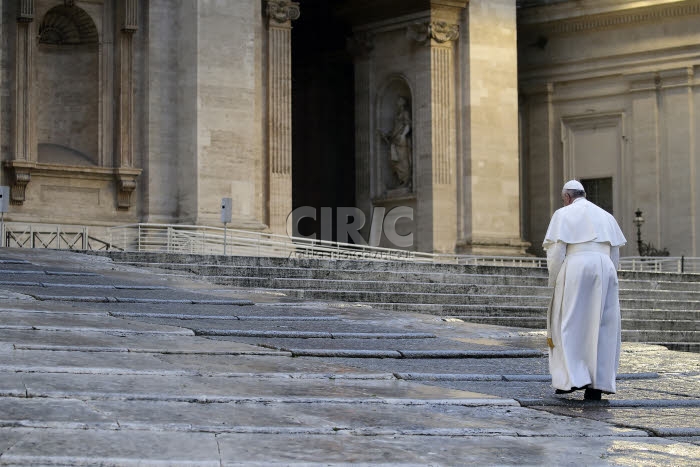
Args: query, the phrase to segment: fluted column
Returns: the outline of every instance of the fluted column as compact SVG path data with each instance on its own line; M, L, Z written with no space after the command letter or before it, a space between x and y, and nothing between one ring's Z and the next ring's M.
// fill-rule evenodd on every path
M269 160L268 164L269 186L269 226L272 233L285 234L287 216L292 212L292 160L291 69L291 22L300 16L298 3L286 0L268 0L266 6L266 12L268 19L268 148Z
M455 167L456 163L455 88L454 43L459 37L459 25L441 21L427 21L412 25L408 32L409 37L428 48L430 71L426 76L427 80L419 84L416 94L417 105L426 109L417 113L418 124L424 124L421 139L425 142L417 146L417 154L430 154L429 160L417 162L428 165L420 167L421 172L425 173L418 188L420 231L424 233L423 238L430 238L429 245L421 245L437 252L454 252L457 232L456 183Z
M33 121L34 115L32 101L32 91L34 78L33 65L34 47L33 43L34 31L34 0L18 0L16 51L15 92L14 156L9 165L10 172L11 190L10 200L12 204L21 205L25 200L26 187L31 179L30 170L36 160Z
M119 57L117 78L119 82L118 115L118 129L115 154L118 159L115 164L116 169L118 209L126 210L131 207L131 195L136 187L136 179L142 170L134 168L133 141L134 130L133 126L134 118L134 74L133 65L134 61L133 36L138 29L138 0L124 0L118 3L118 19L121 32L118 36Z

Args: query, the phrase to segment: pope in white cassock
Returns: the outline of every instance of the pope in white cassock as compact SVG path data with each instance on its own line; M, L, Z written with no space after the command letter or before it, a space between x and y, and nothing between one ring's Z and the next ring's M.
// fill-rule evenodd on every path
M558 394L568 393L585 388L584 399L600 400L602 393L616 393L615 380L619 362L621 339L621 324L617 270L619 263L619 247L625 244L626 240L613 216L586 199L583 186L575 179L564 184L562 195L565 206L557 210L552 217L543 244L547 254L549 285L554 287L554 294L548 312L548 327L549 363L553 386Z

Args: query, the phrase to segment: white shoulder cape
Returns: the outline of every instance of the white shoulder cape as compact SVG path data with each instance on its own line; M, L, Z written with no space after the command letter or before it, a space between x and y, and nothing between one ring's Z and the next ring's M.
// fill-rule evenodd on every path
M618 247L626 244L626 240L615 218L606 211L585 199L581 198L576 200L571 204L557 210L552 217L543 244L544 250L558 241L569 244L589 242L607 242L613 247Z

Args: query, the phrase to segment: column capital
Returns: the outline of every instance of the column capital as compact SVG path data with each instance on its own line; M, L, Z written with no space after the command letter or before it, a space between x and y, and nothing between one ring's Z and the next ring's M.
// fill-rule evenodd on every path
M138 0L121 0L121 10L120 14L121 18L121 30L126 33L135 33L138 29Z
M267 0L266 5L266 15L270 18L270 23L283 24L298 19L300 15L299 3L288 0Z
M34 0L19 0L17 19L18 22L23 23L28 23L34 20Z
M459 25L442 21L426 21L422 22L417 22L409 26L408 25L407 36L422 45L426 45L433 41L438 44L442 44L455 41L459 38Z

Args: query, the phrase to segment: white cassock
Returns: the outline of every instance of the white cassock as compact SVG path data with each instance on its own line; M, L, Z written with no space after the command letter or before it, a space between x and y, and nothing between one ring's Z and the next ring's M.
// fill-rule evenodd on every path
M548 314L548 335L555 346L549 350L549 362L553 388L565 390L587 386L608 393L616 393L615 380L619 362L621 335L621 324L617 270L619 263L619 247L625 244L626 240L613 216L584 198L577 198L569 205L559 209L553 215L542 246L547 252L550 286L554 286L554 293Z

